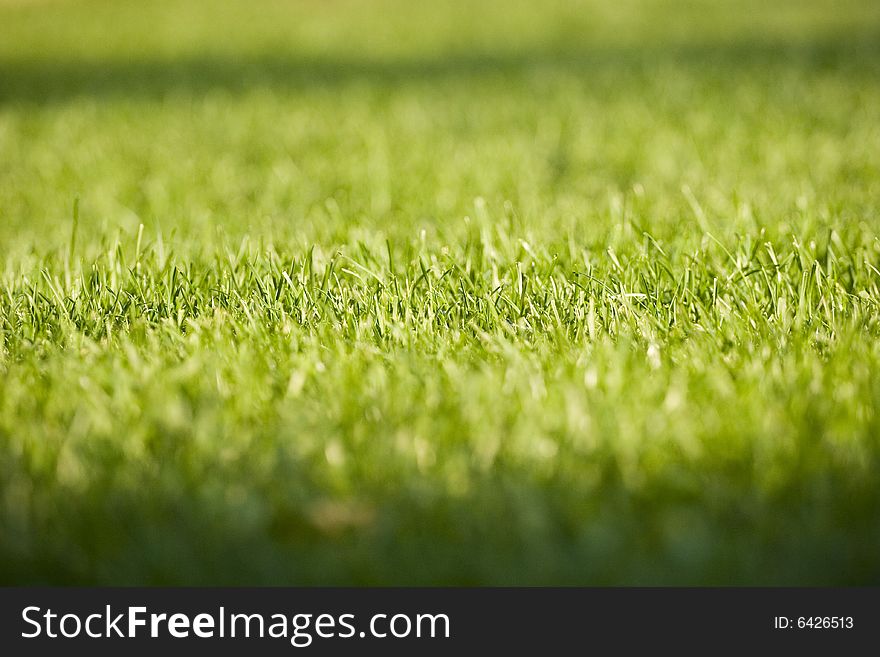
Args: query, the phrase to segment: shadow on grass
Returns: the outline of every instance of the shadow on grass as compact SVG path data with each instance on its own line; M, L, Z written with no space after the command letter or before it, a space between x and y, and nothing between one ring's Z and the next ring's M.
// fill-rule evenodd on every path
M880 69L880 32L874 31L845 40L774 42L762 40L676 46L619 47L587 48L582 50L451 54L436 58L384 59L297 56L293 53L271 53L259 55L207 55L176 59L153 58L64 61L37 58L0 60L0 103L49 104L79 97L159 98L174 93L202 94L215 89L239 94L253 89L300 90L313 87L335 87L363 81L389 86L421 81L433 82L491 75L514 76L532 71L553 71L581 76L649 73L667 65L689 71L727 73L768 70L840 71L875 77Z
M512 471L483 474L469 494L457 498L414 489L368 492L358 501L321 501L299 483L279 491L280 478L256 482L248 489L223 474L184 484L173 467L143 479L139 485L106 482L76 494L56 488L20 510L28 532L18 536L9 531L15 519L0 517L0 584L237 585L863 585L880 583L880 562L878 558L880 498L872 488L849 480L846 473L831 467L797 477L771 496L761 495L746 480L749 465L706 472L699 479L714 482L714 492L667 479L638 492L627 487L613 461L608 460L596 488L578 490L572 482L536 481L533 473Z

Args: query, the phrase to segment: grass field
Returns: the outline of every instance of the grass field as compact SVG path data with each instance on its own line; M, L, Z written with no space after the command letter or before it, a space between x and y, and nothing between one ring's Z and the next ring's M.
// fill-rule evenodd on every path
M869 1L737 1L313 0L2 0L0 21L0 582L68 584L880 584L880 4Z

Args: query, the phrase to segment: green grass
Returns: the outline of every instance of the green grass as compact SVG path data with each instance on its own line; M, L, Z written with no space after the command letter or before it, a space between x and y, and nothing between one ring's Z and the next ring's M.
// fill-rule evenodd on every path
M0 4L0 575L2 583L175 584L880 584L880 8L875 2L584 2L348 0L329 2L6 0Z

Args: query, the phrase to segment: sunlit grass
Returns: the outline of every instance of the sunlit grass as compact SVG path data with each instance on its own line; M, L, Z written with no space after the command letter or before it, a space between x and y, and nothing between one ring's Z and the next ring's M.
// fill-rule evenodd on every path
M0 577L4 582L125 583L867 584L880 581L880 311L880 38L875 3L641 3L521 2L154 2L0 2L0 375Z

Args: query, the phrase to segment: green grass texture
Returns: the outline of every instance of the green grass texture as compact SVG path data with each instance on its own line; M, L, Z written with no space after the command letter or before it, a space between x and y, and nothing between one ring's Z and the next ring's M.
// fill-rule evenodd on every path
M0 5L0 582L5 584L600 585L878 585L880 577L880 4L872 1L400 0L1 0Z

